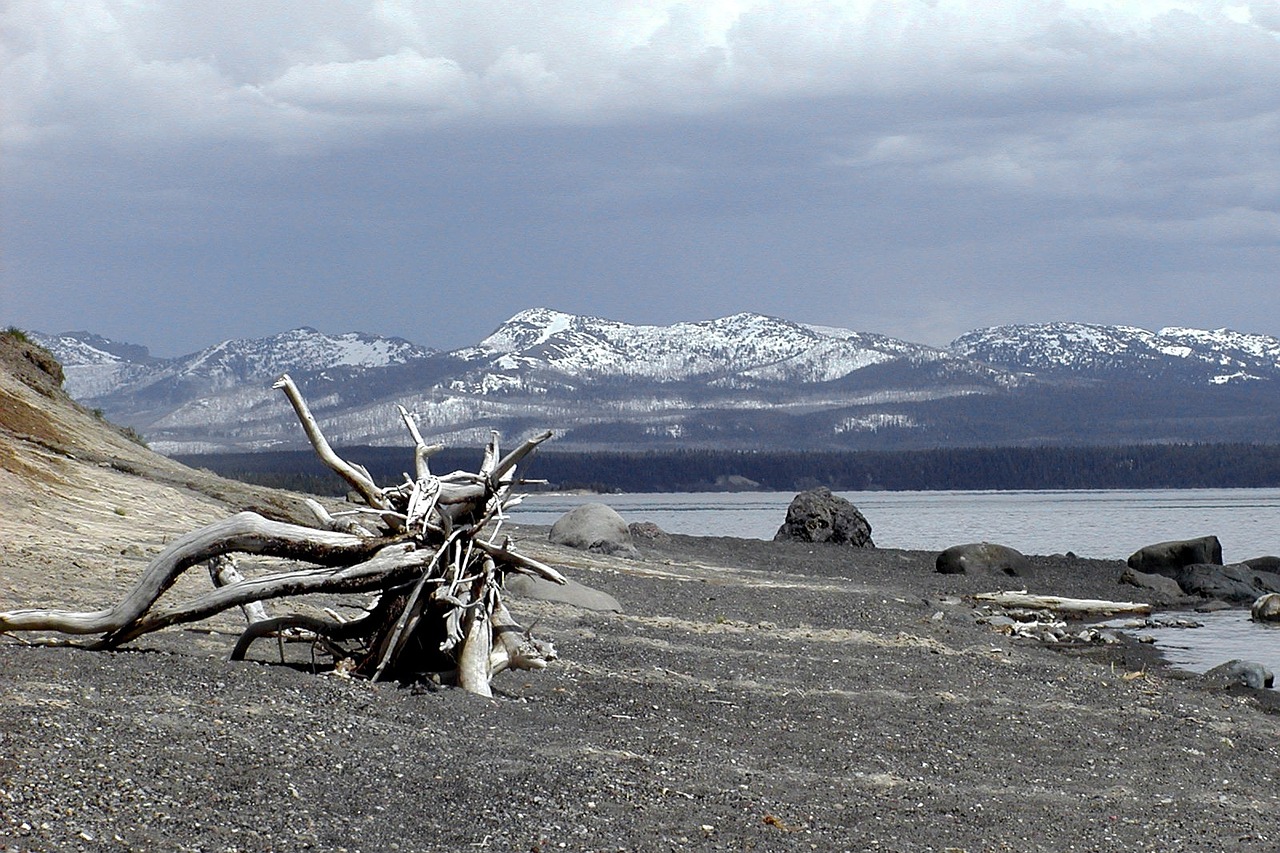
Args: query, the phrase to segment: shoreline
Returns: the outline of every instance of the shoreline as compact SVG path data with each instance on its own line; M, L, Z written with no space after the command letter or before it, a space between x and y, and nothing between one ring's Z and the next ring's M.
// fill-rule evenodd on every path
M1135 551L1154 542L1213 534L1219 537L1230 561L1252 558L1275 552L1280 543L1266 520L1280 509L1280 490L1164 490L1153 492L909 492L837 493L854 504L871 524L874 541L881 547L939 551L964 542L989 541L1012 547L1027 554L1073 553L1091 558L1123 560ZM719 533L768 541L785 518L786 509L796 493L776 492L717 496L694 493L654 493L588 497L529 498L512 516L525 523L552 524L560 514L582 503L600 502L611 506L628 521L652 521L669 532L696 535Z

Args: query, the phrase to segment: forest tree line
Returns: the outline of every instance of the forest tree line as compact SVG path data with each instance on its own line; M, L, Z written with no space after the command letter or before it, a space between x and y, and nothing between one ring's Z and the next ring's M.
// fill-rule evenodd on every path
M978 490L1280 487L1280 444L1169 444L1165 445L943 448L925 450L776 452L730 451L701 449L635 452L539 452L526 467L527 476L548 481L544 489L620 492L761 490L797 491L822 485L841 491L884 490ZM347 487L308 451L270 451L251 453L183 455L178 460L237 480L318 494L342 494ZM365 466L376 482L396 482L412 467L411 453L404 448L354 447L339 450L344 457ZM479 450L445 450L432 459L432 470L442 473L477 466Z

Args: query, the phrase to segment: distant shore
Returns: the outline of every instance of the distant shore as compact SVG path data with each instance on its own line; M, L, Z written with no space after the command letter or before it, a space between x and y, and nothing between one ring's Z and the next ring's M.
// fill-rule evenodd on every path
M535 456L527 475L549 481L548 491L579 490L592 493L799 491L822 484L838 491L1219 488L1280 487L1280 444L1175 444L1118 446L970 447L860 451L778 451L691 449L581 452L557 450L554 442ZM343 485L307 450L174 456L185 464L261 485L331 494L344 493ZM409 451L398 447L343 447L343 456L361 464L380 482L398 480ZM440 470L473 469L475 451L446 450L434 460Z

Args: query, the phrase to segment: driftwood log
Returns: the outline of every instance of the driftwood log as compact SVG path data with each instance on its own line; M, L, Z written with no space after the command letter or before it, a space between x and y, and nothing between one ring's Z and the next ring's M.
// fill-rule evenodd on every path
M1080 599L1057 596L1030 594L1024 591L1007 591L1001 592L975 594L975 601L993 604L1009 608L1022 608L1054 611L1065 614L1113 614L1117 613L1150 614L1153 608L1151 604L1092 599Z
M566 581L556 569L516 552L508 539L498 539L507 509L518 503L516 469L550 433L535 436L503 456L494 431L478 471L432 475L427 459L442 447L425 443L413 419L401 406L400 413L414 443L414 476L391 487L378 487L365 469L343 460L330 446L293 380L286 374L274 385L287 396L313 448L325 464L346 481L365 504L349 512L330 513L318 501L305 501L317 521L314 527L274 521L253 512L242 512L178 538L151 562L123 600L109 609L86 612L34 609L0 612L0 632L53 631L76 635L99 635L90 648L111 648L167 626L201 620L240 606L249 623L233 649L232 659L242 659L254 641L267 637L312 642L332 657L336 670L376 680L434 678L488 697L493 676L508 668L541 669L557 657L551 643L535 639L512 618L503 601L503 578L509 573L531 574L560 584ZM357 619L295 615L270 618L262 601L315 593L376 593ZM185 570L202 565L208 569L214 588L189 600L162 604L160 599ZM297 567L248 579L236 567L234 554L264 555L295 561Z

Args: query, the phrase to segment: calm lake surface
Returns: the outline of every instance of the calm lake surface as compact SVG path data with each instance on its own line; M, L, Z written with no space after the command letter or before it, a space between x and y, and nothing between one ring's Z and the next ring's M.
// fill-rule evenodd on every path
M877 547L939 551L951 545L978 541L994 541L1030 554L1074 553L1085 558L1124 559L1140 547L1162 541L1216 534L1220 539L1226 564L1280 552L1280 489L1191 489L1183 490L871 492L841 492L868 518ZM593 496L531 495L512 512L513 521L549 525L575 506L597 501L609 504L629 522L651 521L671 533L771 539L782 522L793 493L666 493ZM1201 672L1233 658L1253 659L1280 673L1280 627L1250 623L1247 612L1235 611L1195 616L1203 628L1150 630L1164 656L1182 668Z
M869 519L875 543L880 547L935 551L957 544L980 541L997 542L1030 554L1074 553L1083 557L1123 559L1140 547L1161 541L1217 534L1227 563L1267 554L1280 554L1280 489L1190 489L1180 490L841 492ZM664 493L593 496L531 495L513 513L513 521L550 525L564 513L585 502L606 502L628 521L651 521L671 533L771 539L781 523L794 493L757 492L749 493Z

